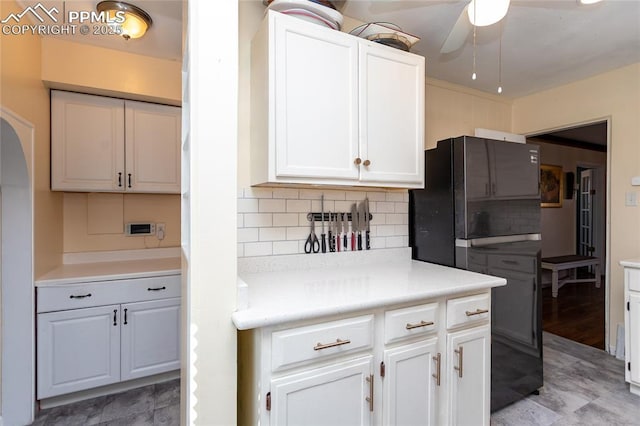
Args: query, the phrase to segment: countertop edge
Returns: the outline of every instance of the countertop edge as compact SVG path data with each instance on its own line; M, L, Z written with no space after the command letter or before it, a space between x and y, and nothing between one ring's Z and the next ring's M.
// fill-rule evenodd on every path
M181 269L166 269L168 270L145 271L125 273L121 274L101 275L83 276L66 278L52 279L46 279L35 281L35 287L53 287L57 286L70 285L99 282L104 281L114 281L132 279L179 275L181 274Z
M340 315L389 306L430 299L479 290L483 290L506 285L506 279L497 277L483 282L466 285L454 288L447 288L440 290L431 290L420 293L414 293L407 295L401 295L391 298L378 298L350 304L327 306L319 308L314 308L304 311L275 314L264 312L261 317L260 311L253 310L249 307L248 309L236 311L231 316L233 323L238 330L247 330L272 326L288 323L335 315Z
M640 269L640 259L630 259L626 260L623 260L619 262L620 265L626 267L635 268Z

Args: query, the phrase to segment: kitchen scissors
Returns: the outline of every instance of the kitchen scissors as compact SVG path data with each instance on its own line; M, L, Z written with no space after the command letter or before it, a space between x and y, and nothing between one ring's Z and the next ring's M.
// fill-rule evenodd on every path
M311 223L311 229L310 234L305 243L304 249L306 253L318 253L320 249L320 244L318 239L315 233L315 219L312 214Z

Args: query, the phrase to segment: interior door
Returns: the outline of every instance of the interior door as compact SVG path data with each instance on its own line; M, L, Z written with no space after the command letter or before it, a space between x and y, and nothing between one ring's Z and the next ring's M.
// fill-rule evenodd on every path
M595 249L593 243L593 174L591 169L580 171L580 192L579 217L578 254L585 256L592 256Z

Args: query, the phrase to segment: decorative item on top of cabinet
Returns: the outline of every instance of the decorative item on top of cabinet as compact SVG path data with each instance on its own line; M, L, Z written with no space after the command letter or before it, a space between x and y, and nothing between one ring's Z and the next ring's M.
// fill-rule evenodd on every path
M343 185L412 188L422 188L424 184L424 96L425 63L422 57L350 35L308 23L270 10L252 42L251 98L252 118L251 141L251 179L253 185L274 183Z
M180 161L181 111L179 107L53 90L51 96L51 190L91 192L180 193Z

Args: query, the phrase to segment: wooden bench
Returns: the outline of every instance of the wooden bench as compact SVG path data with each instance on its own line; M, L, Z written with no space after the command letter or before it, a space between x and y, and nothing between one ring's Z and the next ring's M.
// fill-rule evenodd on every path
M600 288L600 262L597 257L576 255L568 255L566 256L550 257L541 259L541 268L552 271L552 297L557 298L559 288L568 283L594 282L596 287ZM595 277L591 278L577 279L576 272L576 268L586 266L594 266ZM559 271L568 269L573 269L573 273L571 278L564 279L559 281L558 276Z

